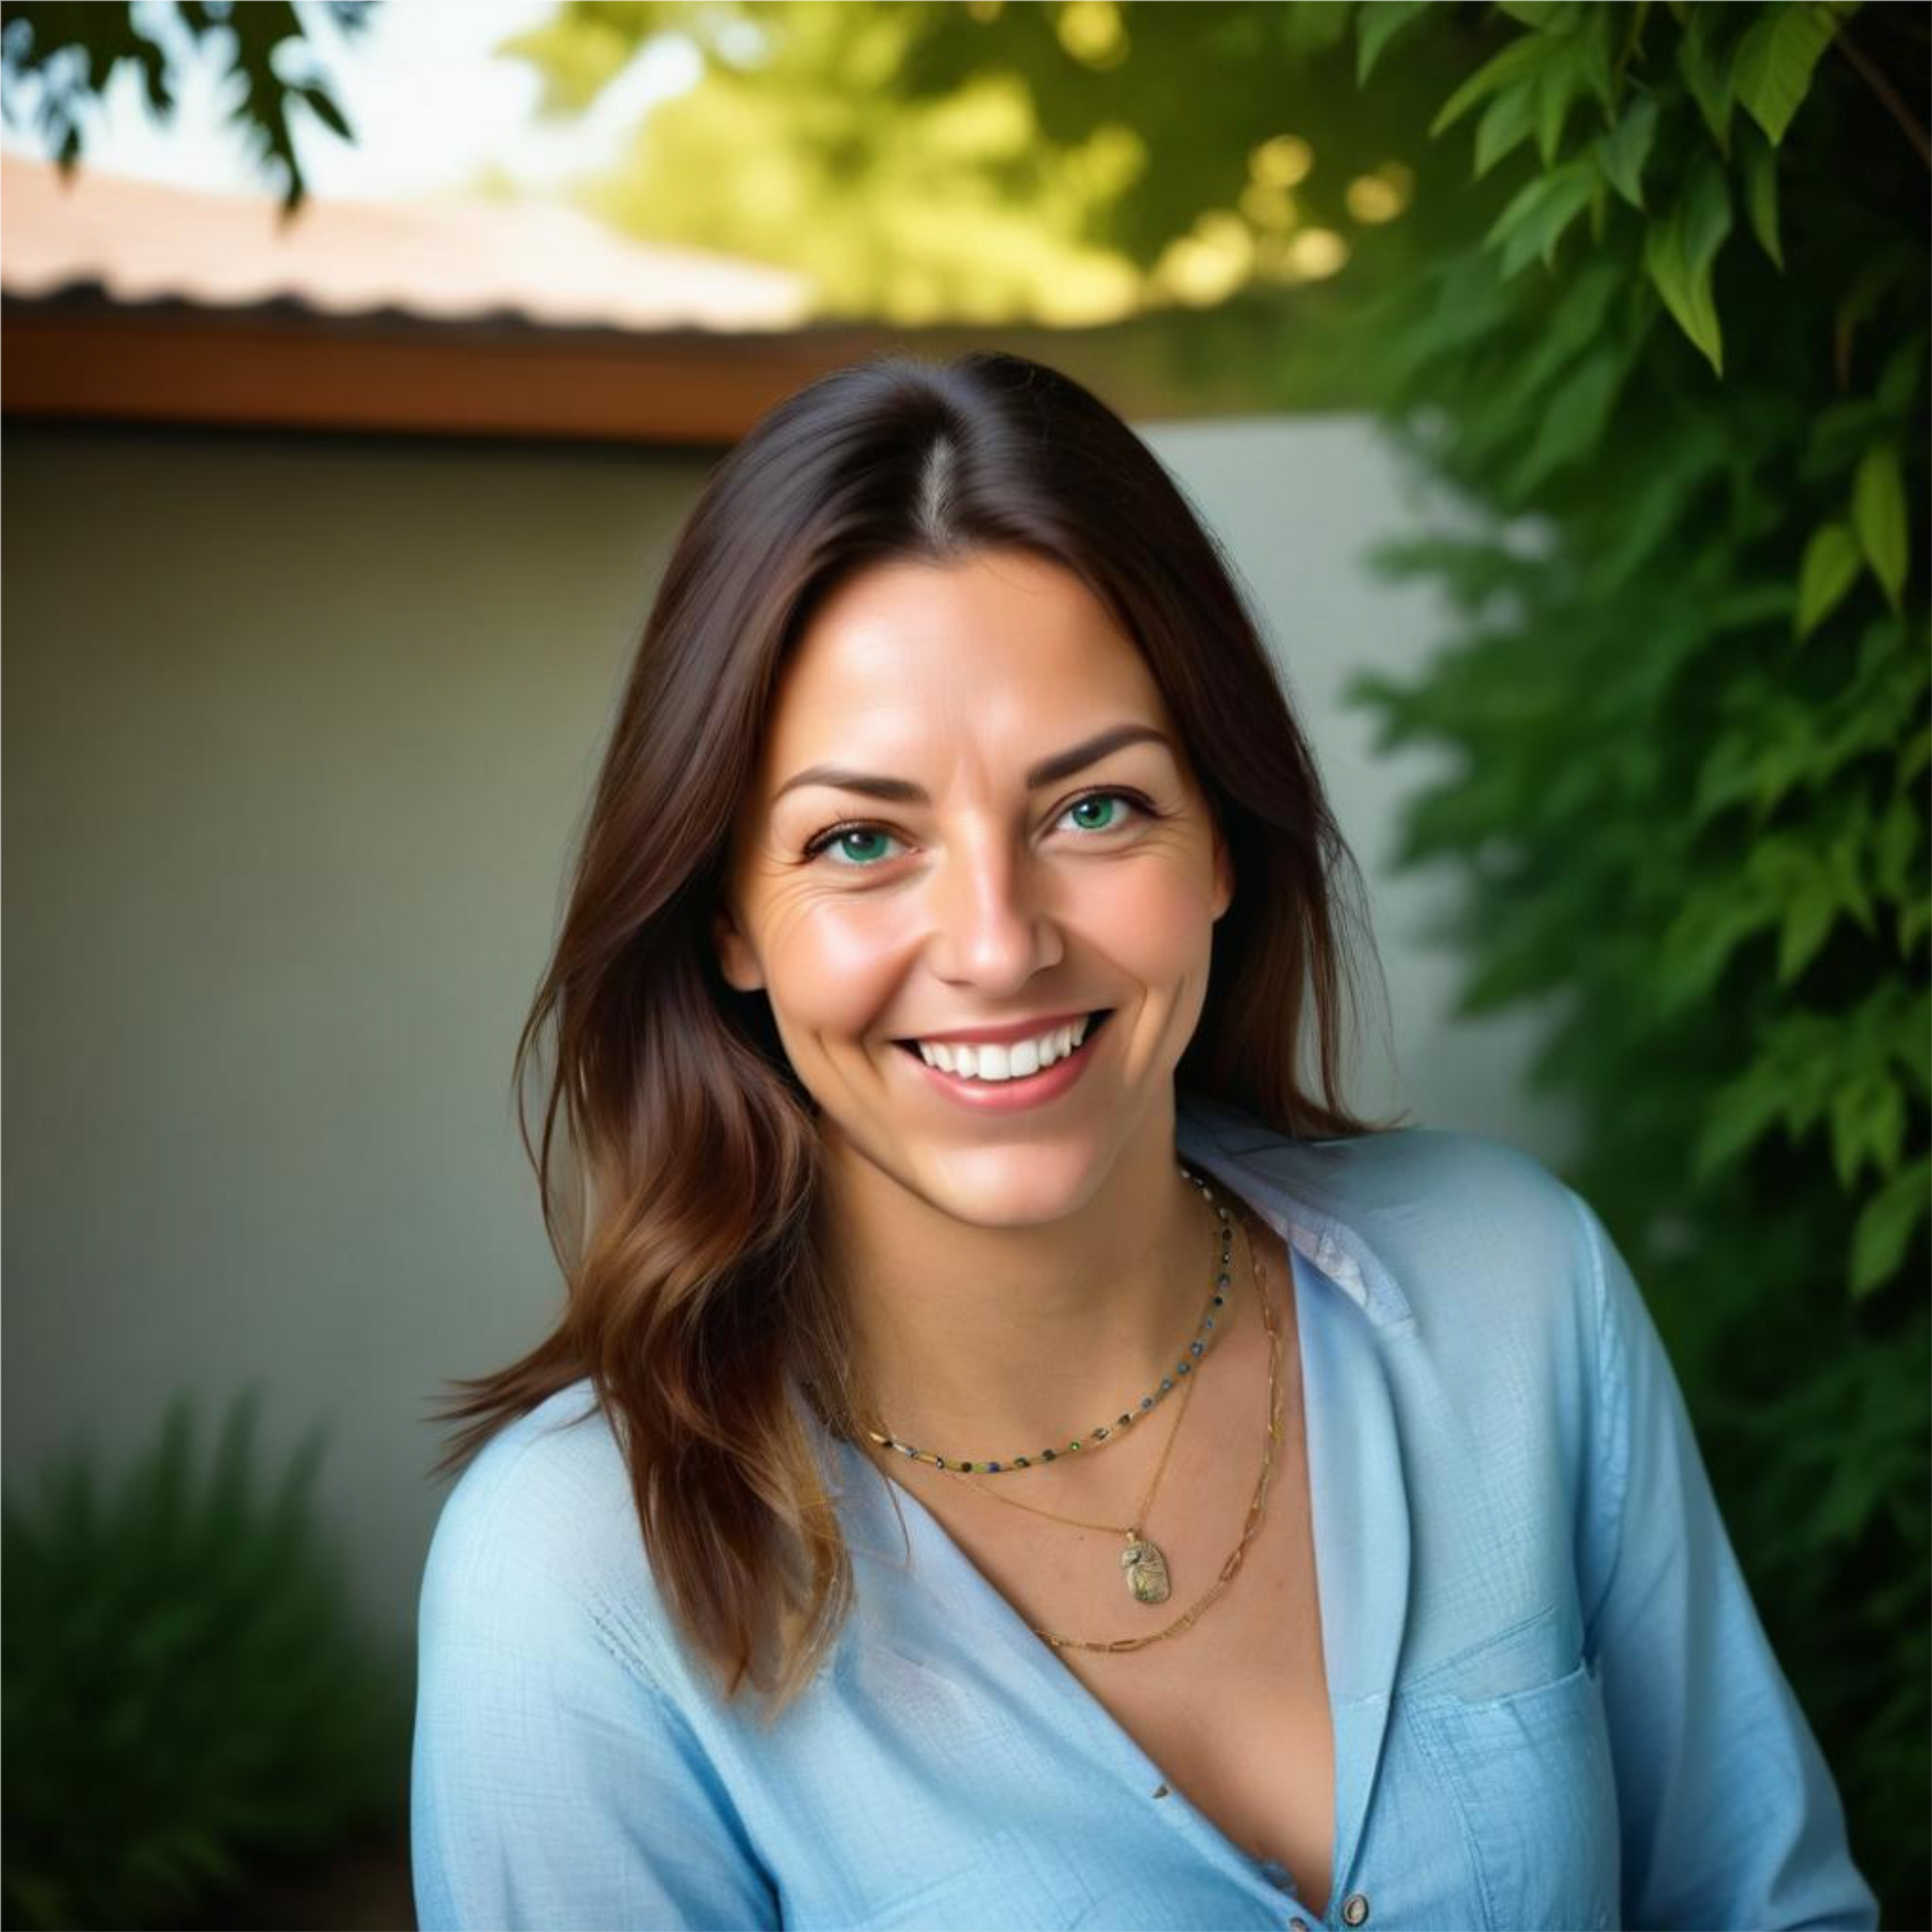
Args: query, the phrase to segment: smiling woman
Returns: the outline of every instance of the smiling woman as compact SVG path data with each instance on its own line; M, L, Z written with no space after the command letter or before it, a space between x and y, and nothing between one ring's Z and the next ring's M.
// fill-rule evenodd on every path
M837 372L776 408L717 470L680 538L643 635L597 785L555 953L518 1045L517 1075L553 1050L535 1162L569 1302L547 1340L448 1404L460 1465L425 1571L412 1810L422 1926L1150 1927L1780 1925L1874 1923L1828 1772L1757 1623L1644 1303L1590 1208L1530 1158L1478 1137L1357 1120L1339 1092L1359 884L1283 690L1214 544L1146 446L1087 391L1036 362L983 352L940 367L893 355Z

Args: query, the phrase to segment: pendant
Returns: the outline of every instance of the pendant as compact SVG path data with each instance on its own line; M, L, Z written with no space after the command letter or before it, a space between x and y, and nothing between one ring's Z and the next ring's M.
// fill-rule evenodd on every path
M1157 1546L1143 1537L1129 1540L1120 1560L1130 1593L1140 1602L1154 1604L1166 1601L1172 1592L1166 1557Z

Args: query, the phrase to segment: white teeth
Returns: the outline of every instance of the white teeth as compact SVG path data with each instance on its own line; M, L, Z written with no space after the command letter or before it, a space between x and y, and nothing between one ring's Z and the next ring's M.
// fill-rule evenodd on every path
M1063 1057L1081 1042L1093 1016L1086 1016L1031 1040L1008 1044L952 1045L935 1041L917 1040L917 1049L926 1063L959 1076L995 1082L1030 1076Z

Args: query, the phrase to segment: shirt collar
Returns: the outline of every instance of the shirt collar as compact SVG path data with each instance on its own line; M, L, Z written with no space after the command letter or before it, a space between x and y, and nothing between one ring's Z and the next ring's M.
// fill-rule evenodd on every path
M1249 1203L1313 1266L1334 1283L1380 1329L1393 1330L1414 1324L1414 1311L1383 1255L1394 1248L1390 1222L1404 1211L1401 1196L1381 1201L1365 1194L1355 1139L1303 1141L1230 1104L1201 1093L1183 1090L1176 1095L1176 1148L1180 1156L1217 1177Z

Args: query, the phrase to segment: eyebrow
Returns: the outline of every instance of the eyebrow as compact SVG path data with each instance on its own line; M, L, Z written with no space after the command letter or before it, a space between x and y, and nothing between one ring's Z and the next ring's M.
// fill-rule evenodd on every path
M1065 778L1123 747L1144 741L1159 744L1177 759L1173 744L1167 735L1148 725L1128 723L1113 726L1070 748L1043 759L1028 769L1024 777L1029 792ZM798 771L777 788L774 799L805 785L818 785L862 793L895 803L927 804L931 801L923 788L906 779L866 773L835 765L817 764Z

